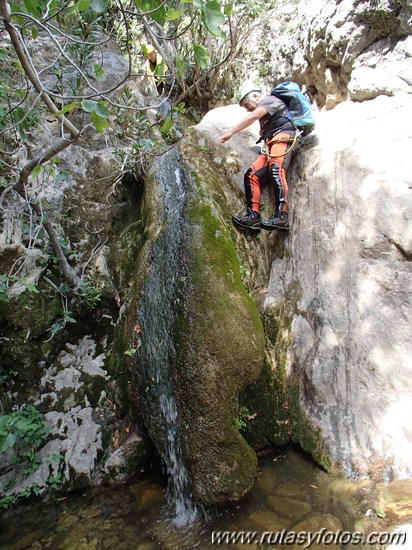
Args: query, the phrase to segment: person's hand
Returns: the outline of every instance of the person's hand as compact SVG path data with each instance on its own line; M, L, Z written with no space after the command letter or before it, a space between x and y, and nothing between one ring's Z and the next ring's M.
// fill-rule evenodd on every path
M217 140L218 143L223 143L229 140L233 135L231 132L229 132L225 134L220 136Z

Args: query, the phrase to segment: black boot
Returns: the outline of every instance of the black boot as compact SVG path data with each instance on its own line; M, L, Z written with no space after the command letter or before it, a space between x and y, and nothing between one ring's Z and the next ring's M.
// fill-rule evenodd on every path
M247 214L244 216L238 216L236 215L232 216L232 220L236 226L246 229L249 229L253 231L260 231L261 222L261 218L259 213L253 210L248 207L247 210Z
M290 228L288 216L288 212L281 211L279 212L274 212L270 219L261 223L261 228L269 231L277 229L280 230L288 231Z

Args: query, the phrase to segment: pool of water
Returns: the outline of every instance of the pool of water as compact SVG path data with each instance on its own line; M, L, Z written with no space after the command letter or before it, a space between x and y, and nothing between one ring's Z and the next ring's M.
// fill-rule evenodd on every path
M172 549L261 548L293 549L304 548L304 544L292 544L291 533L304 532L316 533L321 530L330 534L323 542L312 542L311 549L347 549L353 546L332 540L332 534L358 531L366 534L373 530L383 532L400 524L412 521L412 480L383 485L369 480L352 482L331 477L297 449L289 448L260 458L256 482L252 491L243 501L235 505L199 511L197 519L186 528L177 528L167 505L167 489L165 480L160 474L146 474L136 481L120 486L89 490L55 499L47 503L26 505L3 513L0 522L0 550L42 549L59 550L137 550ZM226 531L239 538L232 543L228 540ZM408 550L412 549L412 540L407 543L399 549ZM368 544L367 548L385 548L380 544ZM216 538L219 531L223 540L218 546ZM276 538L283 532L283 541ZM348 535L342 541L348 541Z

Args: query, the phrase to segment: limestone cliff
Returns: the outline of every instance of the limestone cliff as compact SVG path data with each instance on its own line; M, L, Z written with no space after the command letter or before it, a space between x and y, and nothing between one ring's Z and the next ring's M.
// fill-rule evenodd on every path
M268 72L267 89L280 80L295 80L312 92L320 109L317 115L317 144L299 152L290 171L292 228L288 236L277 234L261 236L259 245L248 243L248 260L251 253L256 256L254 286L255 295L261 302L262 316L267 319L268 357L273 377L284 378L284 385L271 383L271 390L278 393L264 407L249 396L256 409L249 431L266 432L266 441L276 441L276 433L286 441L286 431L328 469L354 475L407 477L411 476L412 438L409 419L412 408L411 357L411 267L412 235L408 222L412 214L411 191L412 174L408 160L412 136L407 122L412 115L411 30L411 8L402 3L370 2L333 2L313 8L313 1L278 9L259 36L244 47L248 52L260 41L260 52L253 51L254 62L248 77ZM211 141L242 116L234 106L210 112L199 127ZM253 143L244 132L225 144L226 153L237 158L241 169L233 176L229 170L226 177L238 182L240 192L243 171L250 159ZM272 427L264 424L263 414L273 416ZM266 260L271 259L270 274L266 285ZM232 205L236 210L240 201L238 194ZM279 404L289 410L273 412Z

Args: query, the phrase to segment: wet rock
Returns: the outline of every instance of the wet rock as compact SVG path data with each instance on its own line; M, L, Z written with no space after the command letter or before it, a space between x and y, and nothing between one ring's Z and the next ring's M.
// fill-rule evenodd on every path
M141 466L147 462L148 457L147 446L145 440L141 434L136 431L130 434L123 444L118 447L109 457L104 466L105 471L111 479L122 480L126 479L135 473Z
M261 531L269 531L267 530L276 531L281 530L287 527L290 522L281 517L277 512L266 510L257 510L248 516L248 520L254 523L254 525L259 527Z
M86 520L90 520L100 515L102 511L100 508L91 507L87 507L85 508L79 512L79 517Z
M306 536L311 536L315 537L318 533L328 532L329 542L325 539L317 543L316 538L313 539L313 542L310 547L314 550L323 550L331 545L336 532L342 529L342 524L339 519L331 514L320 514L316 515L313 515L302 521L291 526L288 530L294 533L299 533L304 532ZM285 548L292 550L298 550L302 548L302 544L288 544Z
M252 488L257 462L256 455L239 433L236 423L239 406L239 392L258 377L264 358L264 338L262 324L255 305L242 283L236 252L220 201L212 198L221 188L220 180L201 152L193 152L198 139L184 143L180 152L186 161L177 165L177 150L156 160L145 188L145 231L147 238L138 273L145 273L152 286L145 285L140 304L134 310L153 312L158 311L159 318L141 327L138 341L136 335L140 325L129 326L138 350L133 361L133 381L151 438L173 471L178 454L172 445L172 457L168 447L177 425L181 452L190 476L189 487L196 500L206 504L220 504L241 499ZM184 217L178 225L178 231L172 232L182 210L182 202L171 203L171 196L185 197ZM163 361L159 361L159 350L163 350L171 334L177 335ZM157 365L170 364L165 382L164 370L156 371ZM174 381L175 397L169 398L170 379ZM158 352L155 361L151 350L156 345ZM159 301L159 287L166 296ZM161 396L157 394L164 383L165 388ZM162 201L163 196L169 197L166 206ZM159 408L159 400L163 405L163 417ZM179 477L185 468L179 464ZM182 238L182 227L187 223L187 227ZM165 278L169 287L165 293ZM170 425L164 420L171 419Z
M137 506L137 510L141 513L145 510L149 509L155 505L161 506L165 504L166 500L166 494L163 488L154 485L148 487L143 490L139 497L139 500Z
M79 517L75 515L68 515L65 517L59 522L56 528L56 532L60 532L69 529L74 525L78 523L79 519Z
M297 518L302 518L308 515L312 511L312 507L309 503L298 500L289 497L284 497L268 496L268 504L271 509L275 510L278 515L284 518L291 520L295 520L295 522Z
M291 498L295 500L301 500L301 501L305 500L305 491L301 486L294 483L290 481L288 481L276 487L273 496L277 498Z
M7 550L20 550L23 548L27 548L34 544L36 544L43 534L43 529L35 529L28 533L22 536L17 536L16 539L8 542Z
M265 492L271 492L275 489L277 480L274 477L272 472L267 469L258 470L255 483L255 487L257 490L261 490Z

